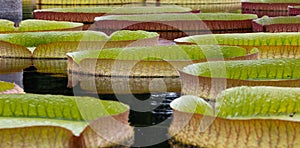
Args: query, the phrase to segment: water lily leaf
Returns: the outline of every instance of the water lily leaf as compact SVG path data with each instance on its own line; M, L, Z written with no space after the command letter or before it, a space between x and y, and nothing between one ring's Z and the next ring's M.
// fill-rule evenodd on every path
M186 8L175 6L162 6L158 7L154 6L140 6L118 7L107 7L103 6L101 7L85 7L65 8L61 8L45 9L35 10L33 13L35 19L50 20L64 21L81 22L88 23L92 23L94 22L94 18L97 17L104 15L119 14L141 14L162 13L189 13L192 11L190 8Z
M279 24L295 24L300 23L300 18L299 16L283 17L272 17L264 16L264 17L256 19L257 20L253 20L257 23L263 25Z
M4 20L0 19L0 24L1 24L0 28L0 32L3 33L23 32L44 31L53 31L58 30L56 31L71 30L82 30L83 24L81 23L66 22L56 21L38 20L30 19L19 22L21 23L16 28L14 22L8 20Z
M191 20L238 20L251 20L257 18L257 16L252 14L243 14L225 13L201 13L197 14L157 14L137 15L130 15L126 16L116 15L110 15L98 17L95 18L95 21L114 20L118 20L137 21L141 22L162 21L171 21L186 20L184 21Z
M16 84L8 82L0 81L0 94L13 94L24 93L23 89L21 88Z
M94 1L78 0L73 1L73 0L58 1L48 0L41 0L36 3L39 4L46 5L44 4L51 5L87 5L104 4L124 4L137 3L141 3L145 1L142 0L130 0L122 1L124 0L114 1L108 0Z
M56 147L75 147L73 134L69 131L65 129L60 127L46 126L47 127L43 126L34 126L36 127L32 127L10 128L4 128L0 129L0 134L3 135L7 135L1 137L1 142L0 146L3 147L13 147L11 146L18 147L32 147L39 146L47 148ZM15 124L23 121L17 120L13 121L13 120L9 122L5 122L3 123L10 124ZM0 120L2 120L1 117Z
M227 88L246 85L247 86L271 86L294 87L299 87L300 71L297 71L300 60L298 59L262 59L258 60L234 61L221 61L202 63L195 64L184 67L180 74L182 81L182 92L185 94L193 95L201 97L208 99L214 99L218 93L222 91Z
M300 100L299 96L300 90L299 88L265 87L266 86L254 87L247 87L243 86L225 90L218 96L216 101L215 116L202 110L213 107L209 105L202 99L196 97L184 96L172 102L171 105L174 111L174 117L171 125L169 129L169 133L174 136L174 140L184 144L201 147L233 147L237 146L246 147L273 147L278 146L285 147L294 146L298 147L300 144L298 141L299 137L300 117L298 105ZM194 103L196 102L205 102L203 103ZM192 109L194 112L190 113ZM188 103L189 107L186 106Z
M259 3L299 3L299 1L295 0L243 0L243 2Z
M219 44L224 45L241 46L247 48L247 49L255 47L259 49L259 58L282 58L286 57L291 58L299 58L300 55L298 51L300 41L299 40L300 34L296 33L240 33L234 34L225 34L203 35L198 35L176 39L175 38L175 42L183 44L187 43L190 44L206 45L209 44Z
M300 60L298 59L274 59L270 60L266 59L261 60L241 61L223 61L226 67L226 75L222 75L222 73L211 74L214 70L220 68L221 64L220 65L221 61L212 62L206 63L201 63L192 65L185 67L183 71L190 74L199 76L217 78L239 79L240 80L272 80L295 79L300 79L300 72L298 68Z
M182 46L165 46L145 47L141 47L119 48L114 48L102 50L92 50L70 53L68 53L68 56L72 57L76 63L80 63L83 59L88 58L108 59L123 60L165 60L169 61L174 60L203 60L207 58L228 58L248 55L245 49L233 46L217 46L211 45L205 46L194 46L184 45Z
M102 76L104 77L98 76L96 77L91 75L79 74L69 72L68 75L68 87L74 87L79 84L81 89L94 94L138 94L157 93L170 92L174 92L181 93L181 81L179 77L168 77L164 78L150 77L139 78L139 77L135 78L117 77L108 77ZM119 87L115 87L116 84Z
M300 7L296 5L297 6L288 6L288 16L295 16L299 15L299 12L300 8L299 10Z
M20 45L27 47L36 47L41 44L45 44L54 42L67 41L78 41L76 42L83 41L102 41L107 39L107 37L104 33L91 31L86 31L88 32L82 31L74 31L70 32L66 31L61 31L59 32L28 32L22 33L2 34L0 36L0 40L9 42L10 43Z
M129 40L137 40L149 38L154 38L159 36L159 34L155 32L148 32L140 30L135 31L125 30L120 30L115 32L110 35L110 41L114 41Z
M181 98L177 99L176 99L170 104L171 108L175 110L184 112L191 113L203 114L213 116L214 114L214 110L212 106L207 102L206 101L195 96L182 96Z
M88 97L75 97L63 96L47 95L26 94L22 95L0 95L0 104L1 108L0 117L0 132L5 133L10 136L6 136L9 144L18 145L31 145L36 144L48 146L49 142L52 144L56 143L58 145L70 147L77 143L84 147L84 143L80 143L80 137L85 138L80 135L87 127L94 128L92 124L98 124L96 120L99 120L106 124L101 118L109 119L111 118L119 122L122 122L126 130L133 130L128 126L127 116L129 107L119 102L107 101L103 101ZM114 138L112 137L103 137L107 135L102 131L98 131L106 143L98 143L99 145L112 144L107 138ZM114 142L122 142L133 135L127 135L116 140L111 140ZM95 140L102 141L99 136L91 140ZM16 140L10 138L11 136L19 138ZM27 138L32 138L31 141ZM116 118L112 117L116 115Z
M261 86L259 87L244 87L230 88L223 92L217 97L216 102L216 110L219 111L218 114L219 117L236 119L250 119L254 118L263 119L278 119L296 121L300 121L300 110L297 106L300 100L299 96L300 92L300 88L293 88L267 87Z
M0 41L0 52L1 50L0 55L0 57L17 58L30 58L32 55L30 51L25 47L21 45L13 44L6 41Z
M81 30L81 29L83 25L82 23L74 23L69 22L53 21L40 20L28 19L30 20L25 20L20 23L19 28L17 28L17 31L23 32L34 31L46 31L63 30L73 30L71 29L77 30ZM79 29L76 29L77 28Z
M15 30L14 23L14 22L8 20L0 19L0 24L1 28L0 26L0 32L13 32Z
M201 12L206 12L204 13L211 12L232 12L236 11L241 8L241 1L239 0L225 0L227 1L222 0L218 0L210 1L206 0L188 1L182 1L166 0L162 0L158 1L154 0L147 0L147 3L154 3L162 5L174 5L184 7L188 7L194 10L198 10L197 9L201 10Z
M229 46L212 46L164 46L142 47L118 48L107 49L101 50L93 50L70 53L68 53L69 59L68 69L71 71L83 72L86 73L100 75L125 75L132 71L131 75L135 75L134 72L140 76L150 76L143 72L151 72L151 74L159 76L178 76L176 69L180 69L189 64L196 62L203 62L207 60L221 60L225 58L225 60L232 59L240 57L244 58L248 58L246 51L242 48L235 47ZM114 68L119 70L117 71L113 71ZM154 69L153 65L158 65Z
M68 8L60 8L46 9L36 10L33 12L69 12L76 13L95 13L122 14L137 14L142 13L140 14L151 13L161 13L180 12L189 12L193 10L189 8L178 7L174 6L163 6L159 7L153 6L138 6L114 7L107 7L101 6L103 7L90 7L86 8L82 7Z
M45 58L60 59L67 58L66 55L67 52L71 52L83 50L90 50L115 47L138 46L150 46L158 44L158 34L144 31L127 31L124 30L116 32L109 37L105 34L101 32L91 31L78 31L42 32L30 32L22 33L0 34L0 44L4 46L0 49L2 51L0 55L2 57L27 58Z
M59 51L63 52L64 50L69 51L68 49L62 48L64 44L59 44L60 49L54 48L58 46L56 46L47 48L47 45L46 45L45 49L38 46L44 47L43 44L47 44L53 43L60 42L76 42L75 46L76 45L82 41L82 42L89 41L103 41L107 40L107 35L103 34L105 33L89 31L85 32L81 31L77 31L67 32L62 31L60 32L31 32L21 33L1 34L0 37L0 43L2 47L0 49L2 50L0 55L3 57L26 58L31 58L34 51L37 50L35 47L38 47L40 48L37 49L42 51L41 52L46 49L52 49L52 53L59 53ZM59 57L65 57L64 53L63 55L59 55ZM77 47L72 49L74 50L78 48ZM69 44L65 45L68 47ZM58 57L54 57L52 58L56 58Z
M282 17L270 17L264 16L264 17L257 19L256 18L253 22L253 30L256 32L297 32L299 31L297 26L299 26L300 22L300 17L296 16Z
M184 13L176 14L172 13L166 14L128 15L127 16L115 15L110 15L98 17L95 18L95 25L92 30L100 30L109 34L113 31L118 30L142 30L158 32L160 35L160 37L168 40L172 40L181 37L199 34L217 33L224 32L230 33L235 32L252 32L252 20L258 17L252 14L221 13L201 13L197 14L193 13Z

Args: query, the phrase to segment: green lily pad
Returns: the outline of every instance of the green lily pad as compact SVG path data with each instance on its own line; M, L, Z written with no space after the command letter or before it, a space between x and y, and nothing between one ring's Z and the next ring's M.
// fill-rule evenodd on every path
M139 30L135 31L125 30L120 30L115 32L110 35L110 39L108 40L113 41L130 40L138 40L150 38L154 38L159 36L159 34L155 32L150 32Z
M88 32L82 31L71 31L73 32L65 31L62 31L58 32L30 32L20 33L4 34L0 34L0 40L8 42L14 44L21 45L27 47L36 47L41 44L46 44L55 42L70 41L78 41L76 42L85 41L103 41L107 40L107 35L101 32L87 31Z
M299 1L295 0L243 0L243 2L259 3L300 3Z
M117 115L127 116L122 114L128 111L129 107L121 103L112 101L104 101L88 97L72 97L66 96L46 95L24 94L22 95L0 95L0 104L1 108L0 117L0 133L8 132L8 135L13 136L17 136L19 140L8 140L8 142L18 145L22 143L28 145L32 144L47 145L49 139L46 139L47 136L41 133L49 133L52 141L62 144L73 144L81 138L81 134L88 128L98 120L102 118L106 118ZM27 136L23 137L22 134L25 134L25 130L33 130L37 132L27 133L28 137L34 137L31 142L26 139ZM125 127L130 127L123 121L121 121ZM121 138L115 141L126 140ZM91 139L96 140L97 136ZM51 129L55 129L55 131L51 131ZM101 137L105 139L109 137ZM68 137L65 140L64 136ZM41 139L37 139L38 136ZM98 143L99 145L104 143ZM107 144L112 144L108 142Z
M108 0L94 1L78 0L67 0L61 1L45 0L41 0L37 2L37 4L41 4L45 5L43 4L54 5L88 5L103 4L101 5L105 4L107 5L111 4L109 5L116 4L126 4L137 3L141 3L145 1L143 0L125 0L127 1L119 0L120 1L114 0L115 1Z
M31 20L25 20L20 23L19 28L17 28L17 31L23 32L32 31L41 31L58 30L70 29L73 28L81 27L84 25L81 23L76 23L56 21L36 20L33 20L33 19Z
M289 88L271 87L267 87L262 86L258 87L240 87L228 89L219 95L216 100L216 109L218 112L218 117L226 118L239 119L243 120L256 118L261 119L278 119L294 121L300 121L300 109L296 106L299 104L300 100L299 96L300 92L300 88Z
M178 7L174 6L163 6L159 7L153 6L136 6L132 7L130 6L128 7L90 7L86 8L82 7L70 8L60 8L46 9L36 10L33 12L63 12L82 13L97 13L116 14L136 14L143 13L141 14L150 13L162 13L181 12L188 12L193 10L189 8Z
M66 58L66 53L71 52L83 50L99 49L111 47L137 46L137 44L130 45L136 41L140 43L139 46L145 46L149 44L150 41L152 46L158 43L158 34L144 31L130 31L122 30L114 33L109 37L105 34L101 32L93 31L71 31L49 32L28 32L22 33L0 34L0 44L3 45L2 51L0 55L1 57L28 58L57 58L61 59Z
M251 87L242 86L225 90L216 98L215 108L211 105L207 103L201 98L190 96L183 96L171 102L171 106L174 111L174 117L169 129L169 134L173 137L175 141L188 145L199 147L233 147L237 146L246 147L274 147L278 146L282 147L295 146L300 146L299 142L291 137L299 137L300 117L300 111L298 106L300 101L299 95L300 93L300 88L267 87L263 86ZM214 111L214 115L210 113Z
M261 59L259 60L229 61L212 61L204 63L200 63L189 65L185 67L180 71L180 75L182 79L182 93L190 95L195 95L207 99L215 99L219 93L227 88L235 87L240 86L269 86L292 87L298 87L300 79L300 72L298 67L300 60L298 59Z
M179 98L172 101L170 105L172 109L183 112L192 113L208 115L213 116L214 114L214 108L207 102L206 101L195 96L183 96Z
M278 24L299 24L300 22L300 17L298 16L292 16L286 17L288 16L282 17L269 17L265 16L261 18L255 20L255 22L261 25L265 25Z
M246 56L247 52L243 48L232 46L216 46L212 45L204 46L197 46L183 45L181 46L165 46L143 47L117 48L114 48L102 50L92 50L70 53L68 53L68 56L73 58L74 61L79 64L83 59L92 58L103 59L126 60L146 60L151 61L155 60L162 61L160 60L173 61L204 60L207 58L229 58L242 56Z
M183 71L189 74L197 76L216 78L238 79L239 80L283 80L300 79L300 71L297 69L300 69L299 64L300 66L300 59L261 59L261 60L229 61L220 61L204 63L201 63L190 65L184 68ZM222 68L219 66L225 66L226 73L211 73Z
M99 50L93 50L69 53L67 54L69 58L68 70L81 73L86 73L95 75L110 76L125 76L129 75L138 77L143 76L152 77L150 76L179 77L177 69L181 69L187 65L194 63L203 62L211 60L235 60L256 59L256 54L250 54L245 51L245 49L233 46L213 46L209 45L205 46L175 46L163 46L141 47L115 48Z
M250 87L246 86L241 86L227 89L218 95L216 99L215 108L201 98L193 96L183 96L180 98L175 100L171 103L171 107L175 110L183 112L191 113L200 114L208 116L215 116L221 118L233 119L238 120L261 119L279 119L291 121L300 121L300 110L297 106L300 101L299 93L300 95L300 89L298 88L281 87L261 86Z
M0 24L1 28L0 26L0 32L13 32L15 30L14 23L14 22L8 20L0 19Z
M206 12L204 13L211 12L215 13L219 12L223 12L221 13L228 12L235 12L239 9L241 8L241 1L239 0L216 0L212 1L208 0L197 0L187 1L183 1L175 0L177 1L171 0L159 0L161 1L153 0L147 0L147 3L158 3L161 5L174 5L184 7L188 7L193 9L194 10L201 10L201 12Z
M289 45L299 45L300 43L299 39L300 35L299 33L236 33L234 34L218 34L202 35L198 35L187 37L176 39L175 38L175 42L182 43L192 43L200 45L215 44L225 44L239 46L271 46L278 45L276 46ZM206 39L211 39L209 40Z
M0 20L0 24L1 24L0 28L0 32L4 32L5 33L10 32L8 33L17 32L26 32L41 31L45 31L64 30L73 30L71 29L81 30L81 27L84 25L81 23L65 22L57 21L39 20L30 19L28 20L21 21L21 24L20 22L19 27L14 27L14 22L12 22L8 20Z
M253 14L244 14L224 13L200 13L198 14L157 14L137 15L130 15L126 16L116 15L112 15L97 17L96 16L95 21L112 20L119 20L138 21L142 21L146 22L153 21L169 21L188 20L235 20L249 20L257 18L257 16Z
M299 41L300 33L235 33L233 34L222 34L198 35L187 37L176 39L174 40L179 44L196 44L201 45L216 44L236 46L241 46L247 49L251 49L255 47L259 49L259 58L299 58L300 55L298 51L299 51L300 39Z

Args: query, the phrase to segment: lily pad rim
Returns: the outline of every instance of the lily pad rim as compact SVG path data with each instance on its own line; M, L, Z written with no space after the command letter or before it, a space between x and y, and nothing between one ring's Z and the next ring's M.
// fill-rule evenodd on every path
M295 122L300 123L300 118L295 120L291 116L290 120L289 118L277 118L276 120L277 115L269 116L264 116L252 117L248 116L242 117L244 116L236 117L221 117L217 115L216 114L216 109L204 99L200 97L196 96L188 95L184 95L178 98L177 98L170 103L170 106L172 110L178 112L182 114L185 114L191 116L195 116L206 117L219 119L223 120L240 121L248 121L261 120L278 121L291 122ZM187 112L179 109L173 108L175 107L171 104L175 104L173 102L177 101L181 99L183 98L181 97L194 97L191 99L201 99L201 101L206 102L211 107L213 111L213 115L212 115L197 113L193 112L195 113ZM243 87L242 85L241 87Z

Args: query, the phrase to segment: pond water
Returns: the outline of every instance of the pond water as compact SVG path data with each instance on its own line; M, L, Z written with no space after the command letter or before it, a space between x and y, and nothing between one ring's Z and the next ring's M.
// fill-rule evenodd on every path
M142 146L154 143L147 147L171 147L168 143L168 128L172 118L172 111L169 105L172 100L180 96L180 94L172 92L149 94L126 95L102 94L101 95L89 92L83 89L79 82L77 85L72 88L67 87L70 81L68 78L68 74L65 67L52 67L48 69L44 69L30 65L29 61L29 65L22 68L9 67L5 70L0 70L0 80L12 82L16 83L22 87L26 93L47 94L74 95L91 96L107 100L119 100L130 105L133 109L136 100L147 100L147 106L143 106L148 110L144 112L131 110L130 115L130 124L135 127L135 142L134 146ZM65 7L63 6L39 6L35 4L35 0L23 0L23 19L28 19L33 18L32 13L35 9L47 7ZM19 63L11 59L0 59L0 65L10 63Z

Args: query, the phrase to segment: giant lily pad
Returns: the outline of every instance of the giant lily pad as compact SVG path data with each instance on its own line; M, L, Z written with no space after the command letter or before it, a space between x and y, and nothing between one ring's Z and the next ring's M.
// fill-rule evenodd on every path
M252 32L252 19L258 18L256 15L246 14L220 13L205 13L193 14L159 14L137 15L129 15L125 16L121 15L112 15L97 17L95 19L95 26L91 29L99 30L105 32L109 34L115 30L120 30L124 29L129 30L140 30L155 31L160 33L161 37L166 39L173 40L173 39L189 35L213 33L251 32Z
M119 77L99 76L95 77L95 76L84 74L78 74L73 72L69 72L68 75L69 84L68 87L74 87L80 85L81 89L89 93L98 94L138 94L157 93L174 92L181 93L181 81L179 77Z
M88 23L92 23L94 22L94 18L97 17L104 15L120 14L124 15L129 14L141 14L162 13L188 13L192 11L192 10L188 8L184 8L176 6L164 6L160 7L152 6L130 6L126 7L85 7L65 8L43 9L34 11L34 18L38 19L49 20L66 21L81 22Z
M268 16L287 16L288 14L288 6L293 6L300 5L300 2L296 0L243 0L242 3L242 13L245 13L256 14L260 17L267 15Z
M126 4L137 3L141 3L145 1L143 0L113 0L115 1L107 0L91 0L93 1L87 0L66 0L62 1L46 0L40 0L36 2L38 3L36 4L40 4L45 5L45 4L50 5L88 5L105 4L109 5L118 4Z
M1 23L0 29L0 33L6 33L21 32L25 32L44 31L61 31L66 30L64 31L71 30L81 30L83 25L82 23L63 22L52 21L40 20L25 20L20 23L18 27L14 27L14 22L13 22L6 20L1 20L0 18L0 25Z
M158 33L148 33L144 31L123 31L119 31L113 34L112 34L111 38L114 40L109 41L109 37L105 34L101 32L88 31L56 32L29 32L23 33L1 34L0 37L1 45L3 44L2 50L0 56L2 57L27 58L66 58L66 52L72 52L80 50L97 49L112 47L137 46L143 46L154 45L158 43Z
M187 37L177 39L174 41L178 44L195 44L202 45L213 44L228 45L235 46L239 46L243 47L247 49L251 49L255 47L259 49L259 58L299 58L300 54L299 52L300 44L300 33L249 33L243 34L239 33L237 34L225 34L203 35L198 35Z
M270 87L260 86L262 87L239 87L226 90L217 97L216 104L216 108L207 103L203 99L191 96L184 96L173 101L171 105L174 111L174 117L169 130L170 135L174 137L175 141L185 144L194 146L205 147L274 147L278 146L283 147L296 147L300 146L299 139L300 135L300 120L299 115L300 111L298 105L300 100L299 96L300 92L300 88L292 88Z
M222 91L227 88L246 85L247 86L271 86L294 87L299 87L300 73L299 69L300 61L299 59L263 59L259 60L232 61L219 61L213 62L201 63L190 65L184 68L180 73L182 80L182 93L185 94L193 95L209 99L214 99L216 95Z
M247 52L242 48L231 46L209 46L164 46L142 47L119 48L115 48L100 50L90 50L72 53L68 53L69 59L68 69L69 71L102 76L120 76L149 77L153 76L174 77L178 77L177 69L181 69L188 64L210 60L223 60L252 59L256 59L255 55L257 51L252 53Z
M13 83L8 82L0 81L0 94L13 94L24 93L23 89L21 88L17 85Z
M128 113L129 107L119 102L103 101L87 97L71 97L65 96L43 95L28 94L24 95L0 95L0 103L2 110L0 117L0 131L1 135L6 135L1 140L3 141L1 147L11 146L12 145L20 147L23 146L29 147L38 145L42 147L72 147L76 146L87 147L110 147L116 145L122 145L132 138L133 134L133 129L128 124ZM110 134L116 134L113 136Z
M233 12L241 8L241 1L239 0L216 0L212 1L208 0L196 0L182 1L176 0L178 1L170 0L158 0L160 1L154 0L147 0L147 3L155 3L158 5L171 5L169 4L177 5L194 9L199 9L204 12Z
M300 15L300 6L289 6L288 8L288 12L289 14L287 15L291 16L295 16Z
M266 17L268 16L254 20L253 23L253 30L256 32L300 32L300 17L296 16L292 16L288 17L289 16L281 17Z

